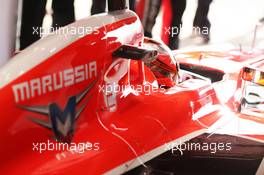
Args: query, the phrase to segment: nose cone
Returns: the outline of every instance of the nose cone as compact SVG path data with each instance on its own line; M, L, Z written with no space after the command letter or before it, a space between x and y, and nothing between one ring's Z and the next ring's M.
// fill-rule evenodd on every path
M118 10L123 10L128 8L128 5L127 0L108 0L108 11L110 12Z

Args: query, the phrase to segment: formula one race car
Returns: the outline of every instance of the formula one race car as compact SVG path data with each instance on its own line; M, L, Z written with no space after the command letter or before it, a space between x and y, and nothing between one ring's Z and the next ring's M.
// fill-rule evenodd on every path
M219 56L216 52L183 54L173 53L162 43L145 37L140 20L134 12L125 9L126 5L125 1L114 1L115 6L108 5L109 12L83 19L61 29L35 43L11 59L7 64L0 68L0 111L1 115L0 134L2 142L0 146L1 156L0 171L4 174L138 174L146 173L159 174L172 171L155 166L157 158L163 157L175 151L182 151L179 146L191 141L191 139L199 139L206 134L216 134L224 137L228 134L236 135L229 130L235 128L237 119L241 120L242 126L239 136L264 143L263 120L263 53L243 55L236 55L234 52ZM231 150L232 146L225 139L221 148L227 153ZM222 90L230 92L226 87L231 84L236 84L238 88L226 95ZM88 29L85 34L77 32L81 29ZM220 63L225 66L219 68ZM213 66L209 63L218 63Z

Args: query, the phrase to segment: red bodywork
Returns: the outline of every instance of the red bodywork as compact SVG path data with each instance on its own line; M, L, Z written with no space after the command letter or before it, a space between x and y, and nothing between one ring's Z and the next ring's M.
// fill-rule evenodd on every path
M177 60L180 62L181 66L189 70L198 73L200 69L200 74L207 76L212 79L214 88L217 92L218 97L224 106L226 106L234 120L237 120L237 126L241 127L237 129L237 133L229 132L228 128L225 131L225 126L222 126L224 133L237 136L264 143L264 130L258 131L254 126L259 126L264 127L264 119L263 108L258 116L240 113L239 109L241 93L243 86L242 72L244 67L250 67L256 70L264 71L264 57L263 52L247 52L236 50L230 50L228 51L205 51L183 52L175 52L174 54ZM246 130L243 125L239 126L239 122L243 121L248 124L248 133L242 130ZM221 79L213 77L211 76L215 74L221 75ZM204 71L209 72L209 74L205 75ZM224 124L227 126L229 123Z
M99 32L89 34L57 52L30 70L22 74L0 89L0 104L1 122L0 127L1 147L1 174L82 174L123 173L166 151L164 144L180 138L189 139L205 132L206 128L217 120L219 116L217 112L203 116L199 122L191 117L206 103L219 104L215 93L210 84L200 80L191 80L167 90L160 92L153 92L149 94L141 93L137 96L131 94L124 98L120 98L121 93L116 93L116 103L110 107L115 107L114 112L108 109L105 98L109 98L98 87L105 85L104 76L115 76L116 66L106 75L106 71L117 58L113 58L112 54L119 46L126 44L140 46L143 41L143 31L138 16L134 15L124 20L118 20L99 29ZM33 149L34 144L47 142L58 143L54 138L54 128L44 127L35 121L40 120L50 122L50 117L40 112L35 112L30 108L37 107L42 108L51 104L55 104L64 110L69 98L85 91L88 86L92 86L86 96L77 104L76 108L84 107L74 126L72 143L78 143L89 142L100 149L78 153L70 151L45 151L41 153ZM154 83L156 79L152 72L140 61L132 61L130 63L130 83L134 85L142 85L146 83ZM67 75L68 79L64 80L63 88L57 90L49 84L48 79L44 80L44 76L51 75L58 77L63 70L68 70ZM24 98L14 96L14 86L23 82L29 82L31 88ZM119 85L128 85L128 72L118 80ZM34 80L39 78L43 81L47 81L44 86L42 81L41 93L37 88L38 84L34 84ZM74 72L77 68L84 69L80 64L87 68L85 75ZM120 35L113 35L115 31ZM121 12L130 14L133 12ZM96 70L94 64L90 67L96 61ZM117 64L122 64L122 60Z
M120 59L113 57L112 53L122 45L126 44L136 46L141 46L144 39L142 26L137 16L128 11L117 12L131 15L123 20L114 19L112 23L98 29L99 32L94 32L83 37L61 49L30 70L22 73L16 78L0 88L0 112L1 116L0 131L1 143L0 147L1 153L1 159L0 169L2 174L100 174L104 173L119 174L126 172L167 151L166 145L179 139L186 141L206 132L222 115L222 111L225 107L219 100L212 84L205 80L197 79L186 80L169 89L160 89L156 92L147 93L143 91L136 95L130 93L121 99L122 93L106 93L100 90L102 86L108 85L111 79L115 79L120 86L131 85L137 86L154 85L157 79L148 67L144 65L142 61ZM82 153L71 151L46 150L41 153L32 146L37 143L45 143L50 142L55 144L59 142L54 139L54 133L59 129L48 125L40 124L40 120L50 123L52 119L51 109L46 115L45 109L55 104L64 110L71 97L76 97L86 91L75 108L82 109L73 127L71 142L76 144L90 142L94 150L87 150ZM23 98L14 95L14 87L24 82L32 88L26 90ZM63 74L64 78L62 87L56 89L46 76L52 75L52 81ZM121 65L129 63L129 71L120 73ZM218 106L217 110L209 110L214 106ZM233 110L232 101L228 107ZM102 14L98 19L105 15L115 15L113 14ZM263 135L255 136L263 140ZM213 71L216 67L210 67ZM41 84L35 83L41 80ZM37 106L39 111L34 110ZM200 114L201 110L206 112Z

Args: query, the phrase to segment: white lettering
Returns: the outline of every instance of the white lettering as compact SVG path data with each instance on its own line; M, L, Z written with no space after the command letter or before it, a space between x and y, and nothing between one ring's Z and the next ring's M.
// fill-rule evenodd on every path
M78 66L55 73L37 78L24 82L12 86L13 94L14 94L15 102L17 103L21 101L27 100L36 96L40 96L53 91L57 90L74 85L74 84L83 82L83 81L97 77L97 65L96 61L94 61L87 64Z

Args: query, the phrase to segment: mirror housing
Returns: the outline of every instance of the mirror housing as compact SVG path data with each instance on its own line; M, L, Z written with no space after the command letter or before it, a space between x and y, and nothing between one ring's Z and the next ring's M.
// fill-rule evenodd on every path
M242 76L241 78L246 81L249 82L262 86L264 86L264 71L259 70L252 68L248 67L244 67L242 71Z
M258 117L263 117L264 115L264 71L249 67L245 67L242 69L241 76L242 82L241 84L242 94L239 106L238 111L243 114L250 115Z
M158 52L156 50L152 49L147 49L130 45L123 45L118 48L118 49L113 52L112 56L118 58L130 59L135 60L142 60L143 62L147 62L147 63L152 61L157 58Z

